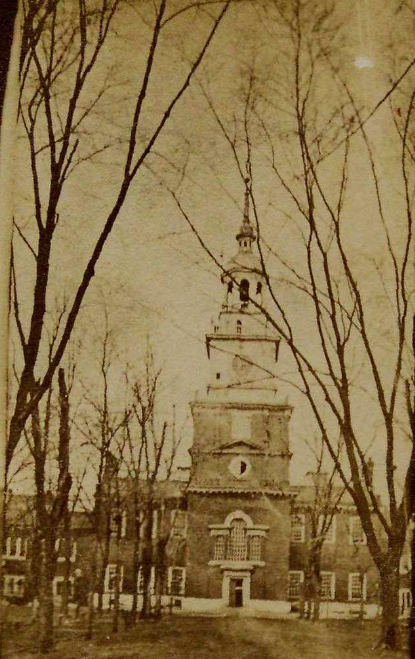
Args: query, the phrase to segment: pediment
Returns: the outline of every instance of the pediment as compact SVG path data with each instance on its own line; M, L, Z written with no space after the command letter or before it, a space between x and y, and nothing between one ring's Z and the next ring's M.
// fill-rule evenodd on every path
M260 450L258 446L249 442L242 440L238 440L216 447L212 453L238 453L242 452L246 453L253 452L257 452Z

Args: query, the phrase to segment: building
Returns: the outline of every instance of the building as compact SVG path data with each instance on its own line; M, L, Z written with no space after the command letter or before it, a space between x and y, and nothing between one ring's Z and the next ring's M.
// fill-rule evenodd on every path
M297 488L290 485L289 468L291 458L289 429L293 409L278 389L278 353L286 348L264 313L257 306L267 309L268 293L260 258L254 254L255 233L249 219L248 196L246 192L243 220L237 236L237 252L224 269L222 275L223 297L218 317L205 339L210 372L206 392L191 402L194 427L194 438L191 453L192 464L189 483L158 483L151 534L155 544L167 527L169 535L164 592L187 610L210 611L238 607L281 613L289 613L298 601L307 568L313 488L309 482ZM377 572L368 552L365 535L351 499L344 495L336 504L330 529L325 539L322 555L322 597L327 615L358 612L362 600L373 615L378 601ZM120 545L116 548L114 531L110 532L108 558L104 576L106 604L114 595L117 561L121 555L120 587L127 606L135 590L142 593L142 567L138 572L136 584L133 567L135 510L128 502L129 483L125 481ZM4 592L6 596L25 597L25 564L30 553L28 522L23 533L7 535L4 549L5 571ZM87 574L90 549L88 523L78 520L74 533L74 547L71 557L73 573L77 570ZM405 554L402 564L401 608L403 613L410 604L409 579L410 565ZM54 594L59 598L63 564L58 555L58 570ZM154 591L156 565L154 560L150 587ZM139 486L145 502L145 484Z
M210 376L206 395L191 403L194 426L194 439L191 451L192 463L188 502L189 518L186 595L194 600L193 604L214 608L222 604L233 606L248 606L252 603L257 607L266 602L272 602L282 610L290 610L287 598L287 579L290 550L290 512L294 495L289 482L289 423L293 408L280 399L275 374L281 340L255 304L256 299L262 306L267 306L267 289L259 257L254 255L252 248L255 237L248 215L248 195L246 195L243 221L237 236L238 251L235 257L228 263L222 276L224 292L222 306L216 323L206 337L207 352L210 363Z

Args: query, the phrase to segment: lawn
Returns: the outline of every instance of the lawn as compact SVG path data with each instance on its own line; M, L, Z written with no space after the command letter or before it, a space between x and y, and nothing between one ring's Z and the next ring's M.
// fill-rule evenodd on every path
M107 625L102 625L92 643L82 639L82 631L74 629L58 630L57 635L58 640L56 649L48 655L48 659L176 659L180 658L201 659L306 659L361 659L378 655L380 651L372 651L378 635L377 624L372 621L366 621L363 626L357 621L322 621L315 623L297 620L264 620L237 616L218 618L172 616L159 621L140 621L130 632L122 631L117 635L111 634ZM16 637L7 641L4 647L4 657L10 659L41 659L42 655L36 652L35 645L26 634L20 632ZM401 659L407 655L404 651L394 653L382 652L382 659ZM31 652L24 651L31 646Z

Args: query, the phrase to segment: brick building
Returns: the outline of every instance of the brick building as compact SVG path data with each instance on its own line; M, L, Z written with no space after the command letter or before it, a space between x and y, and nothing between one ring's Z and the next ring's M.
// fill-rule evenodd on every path
M227 264L222 276L223 298L218 319L205 337L210 370L206 394L195 398L191 405L194 427L190 480L187 484L174 482L158 483L152 534L155 543L161 530L160 519L169 519L172 549L168 554L165 594L180 599L183 609L210 610L226 607L253 607L259 610L289 612L299 596L306 569L310 534L309 514L313 498L313 486L309 483L294 488L289 481L290 447L289 426L293 408L280 395L276 376L280 344L284 344L254 302L267 307L267 288L260 260L251 250L256 237L248 216L248 198L246 194L243 221L237 236L238 254ZM377 573L369 554L364 533L352 502L345 494L338 503L322 551L322 598L329 614L351 611L363 600L375 611L377 600ZM117 556L121 556L121 592L125 601L142 588L141 570L135 585L132 569L134 511L125 495L119 551L112 536L105 578L107 602L113 595ZM4 594L23 598L25 591L24 580L31 520L26 518L24 525L9 524L13 531L6 537L4 554L5 568ZM73 571L88 573L91 531L85 516L80 515L74 528ZM409 564L407 551L402 560L402 611L409 605ZM62 579L61 562L59 557L55 591L57 598ZM130 485L126 481L123 486L126 492Z

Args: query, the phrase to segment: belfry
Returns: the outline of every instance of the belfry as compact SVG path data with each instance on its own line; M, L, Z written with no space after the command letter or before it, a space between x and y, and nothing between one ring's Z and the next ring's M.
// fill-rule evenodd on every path
M227 264L222 275L223 297L219 314L206 338L207 356L211 368L205 395L191 403L194 426L191 475L188 493L188 523L186 595L202 608L210 609L221 606L267 608L272 602L272 608L287 609L287 576L289 568L290 528L290 511L289 462L291 456L289 442L289 425L292 409L287 403L281 402L276 375L280 338L266 319L267 287L260 255L254 254L255 232L249 217L249 184L247 180L242 223L236 237L238 246L237 253Z

